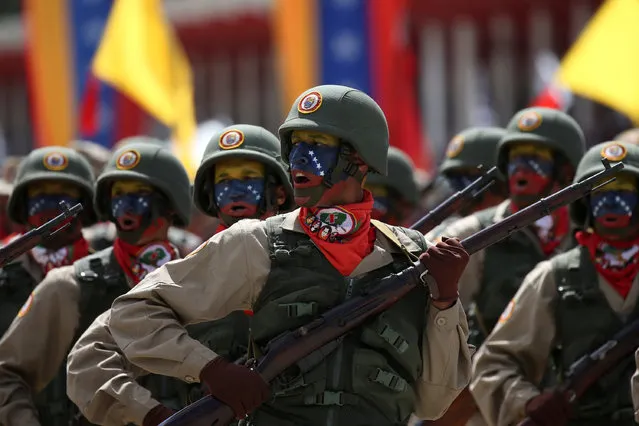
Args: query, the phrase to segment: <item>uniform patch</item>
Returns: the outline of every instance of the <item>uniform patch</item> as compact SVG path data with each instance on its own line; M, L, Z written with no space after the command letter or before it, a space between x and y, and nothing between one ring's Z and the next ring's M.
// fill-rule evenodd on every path
M20 310L17 315L18 318L21 318L25 316L31 308L33 303L34 297L34 292L32 292Z
M619 161L626 157L627 151L625 147L620 144L616 143L610 143L603 147L601 151L601 156L611 161Z
M225 149L232 149L237 147L243 144L245 138L243 133L239 130L233 129L234 130L229 130L225 132L220 136L219 140L219 144L220 148Z
M305 221L311 232L316 233L321 240L333 242L338 240L342 237L352 232L357 225L354 215L343 208L335 208L322 209L306 217Z
M537 112L533 111L529 111L521 115L517 123L518 128L523 131L530 131L535 129L539 127L542 123L542 116Z
M457 156L463 150L464 144L464 138L459 135L453 138L449 143L446 152L446 156L449 158L453 158Z
M63 170L67 168L69 163L67 157L61 153L55 152L48 154L44 156L43 161L43 165L49 170L55 171L59 171Z
M311 113L317 111L320 107L322 103L322 97L320 93L315 91L306 95L302 98L298 104L298 112L305 114Z
M514 311L515 305L515 299L511 299L511 300L507 306L502 313L498 321L498 323L504 323L510 319Z
M135 150L128 150L121 154L116 161L116 167L121 170L128 170L132 169L138 165L141 159L141 156L139 152Z

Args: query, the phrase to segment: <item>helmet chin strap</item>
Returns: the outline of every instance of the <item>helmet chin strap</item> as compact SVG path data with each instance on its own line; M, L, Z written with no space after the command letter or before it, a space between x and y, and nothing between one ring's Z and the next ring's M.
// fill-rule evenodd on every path
M307 188L294 188L294 194L296 198L307 198L307 201L299 206L306 207L313 207L317 205L325 192L334 186L335 184L345 180L349 177L354 177L361 185L366 174L359 169L359 165L351 161L355 152L350 145L346 143L341 143L337 161L334 167L330 168L328 175L323 177L321 184Z

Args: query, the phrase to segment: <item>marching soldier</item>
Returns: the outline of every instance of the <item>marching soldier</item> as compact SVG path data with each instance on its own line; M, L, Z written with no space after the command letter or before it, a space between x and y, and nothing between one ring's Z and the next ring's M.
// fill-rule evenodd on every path
M222 130L214 136L205 151L201 165L197 170L193 194L196 206L208 215L222 216L224 223L229 225L243 218L264 218L272 216L295 205L286 165L281 158L280 145L276 136L260 127L248 125L235 125ZM129 422L146 426L156 425L161 418L144 417L153 400L152 393L135 379L148 373L133 365L126 359L111 336L108 325L111 311L107 311L98 317L78 340L69 353L67 367L68 395L89 421L102 425L122 425ZM235 311L219 321L201 323L186 327L190 335L231 362L246 354L248 349L249 318L245 312ZM199 386L193 384L189 390L180 385L177 390L181 397L180 406L184 405L204 395Z
M410 158L403 151L391 146L388 151L388 175L368 174L364 187L372 193L374 200L372 218L393 225L405 225L407 220L411 217L419 201L419 193L414 173L414 165Z
M343 86L325 85L307 90L296 100L279 132L283 156L290 164L295 200L300 209L263 220L243 220L218 234L184 260L163 266L139 286L114 301L110 323L111 333L130 361L147 370L206 384L211 394L231 407L238 419L249 413L253 424L287 426L305 424L391 425L405 423L413 409L423 418L437 418L444 412L468 380L470 358L464 312L457 300L457 281L468 256L456 239L447 239L436 246L429 245L421 233L370 220L373 203L371 193L361 188L367 172L387 174L388 128L381 108L363 92ZM234 310L252 309L252 345L259 354L265 350L267 341L283 332L307 323L329 308L375 284L379 278L405 267L423 253L421 260L438 284L440 296L433 300L422 287L344 341L311 368L278 389L274 398L261 376L243 365L231 364L186 334L182 324L221 318Z
M116 222L118 237L112 247L78 260L71 266L55 269L35 288L0 342L0 425L49 426L77 424L76 410L66 396L64 360L73 343L97 316L109 308L114 298L126 292L158 266L179 257L178 250L166 239L170 225L187 226L191 207L189 178L183 166L169 151L149 144L131 143L115 152L96 182L95 204L99 217ZM145 406L139 408L140 424L145 416L166 416L172 412L167 408L150 401Z
M444 177L455 192L462 190L494 166L498 143L506 133L505 129L494 127L475 127L464 130L451 139L447 147L446 156L439 169L439 174ZM485 191L475 196L473 200L459 210L457 214L450 217L427 234L427 238L436 239L445 228L456 220L474 213L494 206L504 201L507 196L507 189L502 181L496 181ZM482 165L481 171L477 168Z
M21 163L14 181L14 187L7 204L7 213L9 220L30 229L40 226L60 214L60 202L64 201L70 206L82 202L83 208L78 220L71 222L68 228L46 240L0 270L0 337L8 329L12 321L35 287L51 269L71 264L89 254L89 242L83 237L82 228L93 224L97 220L93 207L93 190L94 176L88 162L73 150L63 147L47 147L32 151ZM13 233L2 242L6 244L21 236Z
M474 359L474 372L471 390L484 417L494 426L516 425L527 416L538 426L635 425L629 384L635 368L632 358L615 366L576 401L569 401L565 395L551 389L543 389L541 383L550 363L557 369L557 381L563 381L572 364L601 346L637 314L639 295L639 222L638 218L639 176L639 146L617 142L608 142L592 147L581 160L574 179L575 183L594 175L604 169L600 159L604 157L613 162L623 161L625 168L614 181L597 189L588 197L570 205L571 218L582 230L575 235L579 245L549 260L539 263L526 277L522 285L500 317L499 322Z
M497 149L498 165L502 174L508 178L510 198L496 206L473 214L450 224L440 235L465 238L571 183L572 176L585 149L585 141L581 128L572 118L562 112L553 109L534 107L519 111L510 121ZM460 281L460 297L464 306L473 305L468 314L471 321L471 343L478 345L490 331L528 272L539 262L572 246L568 208L561 208L536 222L533 226L515 233L503 241L473 255Z

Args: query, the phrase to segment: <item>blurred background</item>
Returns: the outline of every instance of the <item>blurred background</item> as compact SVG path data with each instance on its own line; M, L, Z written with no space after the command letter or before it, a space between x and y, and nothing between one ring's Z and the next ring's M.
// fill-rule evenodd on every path
M276 132L296 94L317 83L347 84L365 90L377 100L388 115L392 143L410 154L423 175L434 173L450 138L457 132L472 125L505 125L516 110L537 102L568 110L583 127L590 145L609 138L632 126L626 115L560 89L547 96L560 60L603 1L595 0L163 0L161 9L185 51L192 71L194 112L199 128L186 144L195 165L212 128L234 122L258 124ZM0 159L25 154L38 145L60 144L63 139L85 138L110 148L121 137L144 133L170 139L170 128L129 96L103 82L92 89L91 64L101 40L114 0L1 0L0 5ZM138 49L155 49L148 41ZM87 110L86 103L96 104Z

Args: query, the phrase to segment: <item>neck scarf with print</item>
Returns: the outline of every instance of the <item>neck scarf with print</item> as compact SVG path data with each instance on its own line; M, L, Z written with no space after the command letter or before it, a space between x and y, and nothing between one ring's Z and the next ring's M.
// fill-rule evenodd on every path
M137 284L149 273L168 262L179 258L179 251L174 245L165 240L153 242L142 246L134 245L127 243L120 238L116 238L113 245L114 254L118 263L127 276Z
M51 270L59 267L73 264L75 261L87 256L89 253L89 244L84 238L80 238L72 244L56 249L49 249L41 246L37 246L30 250L30 256L41 268L42 272L46 275Z
M299 220L305 232L334 267L344 276L350 275L361 261L365 257L372 252L375 236L374 228L370 224L371 213L374 201L371 193L365 189L362 202L347 205L321 208L317 207L312 208L302 207L299 213Z
M631 288L635 277L639 271L639 238L629 242L611 241L605 240L600 236L593 232L585 232L581 231L576 233L576 239L579 244L587 249L598 273L602 275L611 286L624 298L626 298Z
M546 256L553 254L570 231L570 220L568 207L564 206L554 210L551 214L538 219L532 226L539 240L543 251ZM516 205L511 203L510 209L513 213L517 211Z

